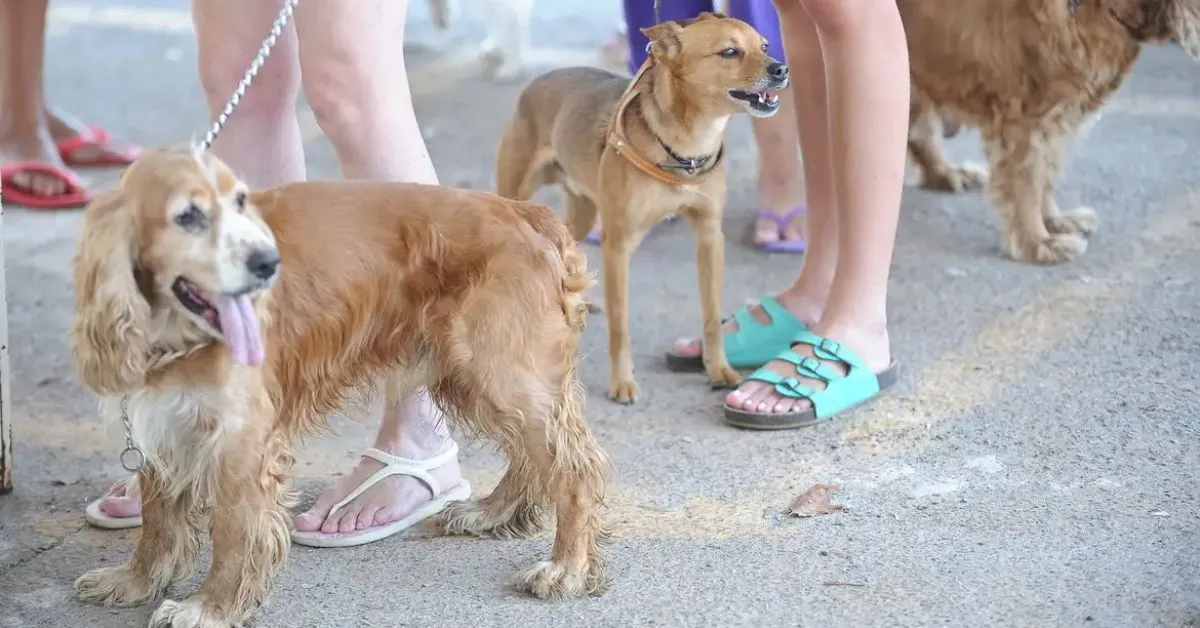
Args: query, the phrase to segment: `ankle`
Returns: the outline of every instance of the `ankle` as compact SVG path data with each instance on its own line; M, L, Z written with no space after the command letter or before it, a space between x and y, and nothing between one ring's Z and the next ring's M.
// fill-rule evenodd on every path
M800 181L796 180L795 172L777 172L773 168L760 168L757 180L757 201L759 209L774 211L781 214L791 211L802 204L804 199L803 187Z
M418 460L429 459L445 451L450 445L452 441L444 427L444 419L435 407L432 413L420 406L426 405L419 402L415 404L404 404L398 409L402 414L387 417L378 435L374 447L397 456Z
M800 276L794 284L783 291L777 297L780 302L802 322L811 327L821 320L824 316L832 285L832 276L826 279L822 277L820 273L802 271ZM811 270L806 267L805 271Z
M872 370L880 371L887 367L891 361L890 342L885 319L860 321L832 318L828 315L813 328L814 333L842 344L854 351Z

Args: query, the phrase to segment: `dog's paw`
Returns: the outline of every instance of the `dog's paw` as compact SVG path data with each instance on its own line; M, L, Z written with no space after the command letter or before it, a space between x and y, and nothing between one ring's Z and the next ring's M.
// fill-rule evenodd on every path
M1045 265L1061 264L1072 261L1082 255L1087 250L1087 240L1081 235L1074 233L1051 234L1043 239L1025 239L1018 236L1011 236L1006 238L1004 250L1006 255L1015 260Z
M586 308L589 314L598 314L603 313L603 306L599 303L592 301L585 301Z
M1063 212L1044 221L1048 231L1053 234L1073 234L1090 235L1098 228L1099 220L1095 211L1087 206Z
M554 599L586 596L595 592L598 578L592 578L586 573L575 572L563 565L552 561L541 561L518 575L517 585L521 590L541 599Z
M505 82L514 80L520 77L522 68L520 62L514 60L509 56L503 56L494 65L490 67L489 76L495 80Z
M451 504L440 516L441 527L444 533L450 535L465 535L494 538L502 540L523 539L536 537L545 527L542 510L535 505L525 503L497 508L486 499Z
M712 389L720 389L735 388L741 384L744 378L741 374L726 363L719 365L709 367L707 374Z
M117 567L101 568L86 572L75 581L74 587L79 599L108 606L134 606L148 602L162 595L165 591L165 586L158 586L147 578L136 575L127 565Z
M632 379L624 380L615 378L610 382L609 391L609 398L621 404L628 405L633 404L640 395L640 389L636 382Z
M202 602L197 597L182 601L168 600L163 601L153 614L147 628L231 628L236 625L232 622L214 617L212 612L205 609Z
M479 57L485 73L494 80L505 81L515 79L520 75L522 67L520 55L511 50L507 50L492 38L486 38L480 47Z
M986 184L988 177L986 169L981 166L968 163L954 166L943 171L934 171L928 170L922 171L920 186L925 189L956 193L979 188Z

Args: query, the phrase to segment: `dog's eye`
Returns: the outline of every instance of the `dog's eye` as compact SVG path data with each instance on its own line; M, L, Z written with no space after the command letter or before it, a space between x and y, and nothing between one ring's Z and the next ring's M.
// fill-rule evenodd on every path
M239 210L244 210L246 206L247 198L247 194L243 191L239 191L235 198Z
M727 59L731 59L740 57L742 53L739 49L732 47L724 49L718 54L722 57Z
M769 50L769 44L766 42L764 42L761 47L762 52L767 53Z
M204 214L196 204L190 203L185 210L175 216L174 221L177 225L185 229L192 230L202 226L204 218Z

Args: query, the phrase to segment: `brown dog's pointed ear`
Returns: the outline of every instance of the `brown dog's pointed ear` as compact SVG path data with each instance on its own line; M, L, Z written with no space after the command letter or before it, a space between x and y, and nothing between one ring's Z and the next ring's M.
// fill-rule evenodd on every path
M677 21L666 21L640 30L649 40L648 52L650 56L660 56L664 58L669 58L678 52L683 45L678 33L683 29Z
M139 247L133 209L120 191L109 191L96 198L85 211L79 242L73 262L75 293L74 319L71 334L71 351L83 383L98 394L115 395L129 392L144 385L150 350L149 336L150 306L139 289L135 275L135 261Z

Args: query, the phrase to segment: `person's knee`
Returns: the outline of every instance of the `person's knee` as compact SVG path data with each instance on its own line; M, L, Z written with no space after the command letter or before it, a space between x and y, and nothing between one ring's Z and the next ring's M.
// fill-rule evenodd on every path
M819 32L828 36L836 36L848 33L853 30L856 23L860 22L864 13L876 9L881 4L881 0L791 0L802 5ZM780 0L784 4L789 0Z
M317 63L303 65L303 85L306 99L320 128L336 146L344 142L355 143L357 134L361 134L370 121L367 118L369 103L377 89L368 82L372 79L334 56L322 59Z
M239 115L250 116L256 112L269 115L276 115L293 110L298 95L300 79L298 69L292 59L286 57L285 51L276 49L260 69L238 105ZM213 50L199 52L199 79L210 108L214 112L219 111L225 106L249 68L250 58L232 54L229 49L218 46Z

